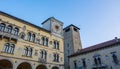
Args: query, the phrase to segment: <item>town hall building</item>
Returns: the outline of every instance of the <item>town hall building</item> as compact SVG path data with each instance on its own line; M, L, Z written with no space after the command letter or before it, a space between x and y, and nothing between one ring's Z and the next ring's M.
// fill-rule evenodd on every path
M40 27L29 22L16 17L1 11L0 12L0 69L64 69L64 50L63 33L63 22L62 22L58 20L53 17L48 18L48 19L43 22L42 23L42 27Z

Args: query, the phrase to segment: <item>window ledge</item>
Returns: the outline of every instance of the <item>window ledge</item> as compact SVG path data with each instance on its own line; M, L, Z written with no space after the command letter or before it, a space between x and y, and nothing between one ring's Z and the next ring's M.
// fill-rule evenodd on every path
M22 55L24 57L32 58L32 56L28 56Z
M0 52L3 53L14 55L14 53L10 53L2 51Z
M54 61L53 59L53 62L55 62L59 63L59 61Z

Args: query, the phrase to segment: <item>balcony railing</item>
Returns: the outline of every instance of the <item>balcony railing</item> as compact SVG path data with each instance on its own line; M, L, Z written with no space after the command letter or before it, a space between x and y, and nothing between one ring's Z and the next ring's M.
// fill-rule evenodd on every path
M0 35L5 36L3 37L8 37L12 39L16 39L17 41L18 37L17 35L13 35L13 34L1 31L0 30Z
M40 58L38 58L38 61L41 63L46 63L46 59Z

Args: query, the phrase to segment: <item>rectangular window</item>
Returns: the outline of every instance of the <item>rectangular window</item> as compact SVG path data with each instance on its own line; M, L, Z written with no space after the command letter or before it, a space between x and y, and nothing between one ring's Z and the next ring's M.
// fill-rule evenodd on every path
M77 63L75 59L74 64L74 68L76 69L77 67Z
M82 63L84 68L86 68L86 63L85 59L82 59Z
M116 54L114 52L112 55L113 60L115 64L119 64L119 62Z

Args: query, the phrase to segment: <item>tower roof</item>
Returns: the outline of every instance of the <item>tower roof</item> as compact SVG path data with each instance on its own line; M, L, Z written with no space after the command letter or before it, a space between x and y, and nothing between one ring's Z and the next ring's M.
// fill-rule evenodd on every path
M45 20L45 21L40 24L43 24L47 22L47 21L53 19L58 22L62 24L63 26L63 22L62 22L59 20L53 17L49 17L49 18Z
M72 24L70 24L70 25L64 28L63 30L64 30L72 26L80 30L80 28Z

